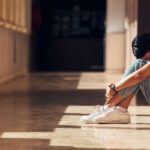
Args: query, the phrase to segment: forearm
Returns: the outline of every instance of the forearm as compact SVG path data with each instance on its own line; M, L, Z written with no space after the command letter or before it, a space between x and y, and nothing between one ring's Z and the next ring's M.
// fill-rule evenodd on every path
M143 79L143 78L139 72L137 71L135 72L134 72L128 76L124 79L115 84L115 89L118 91L130 86L134 85L142 81Z
M145 65L141 68L132 73L126 77L126 78L115 84L115 89L118 91L128 87L136 84L143 81L144 80L148 77L150 76L150 63L149 63Z

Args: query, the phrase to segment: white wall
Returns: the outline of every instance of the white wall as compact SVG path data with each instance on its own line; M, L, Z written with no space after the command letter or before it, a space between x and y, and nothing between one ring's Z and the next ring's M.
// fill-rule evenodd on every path
M125 0L107 0L107 10L106 29L106 43L105 68L107 72L123 72L125 68L125 29L124 25L125 13Z
M125 12L125 0L107 0L107 17L106 32L109 33L124 32L125 30L124 24Z

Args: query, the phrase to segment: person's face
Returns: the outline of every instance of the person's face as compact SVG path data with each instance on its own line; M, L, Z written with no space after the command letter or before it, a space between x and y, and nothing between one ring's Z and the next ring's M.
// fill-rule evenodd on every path
M147 51L143 57L141 59L145 60L150 61L150 50L148 51Z

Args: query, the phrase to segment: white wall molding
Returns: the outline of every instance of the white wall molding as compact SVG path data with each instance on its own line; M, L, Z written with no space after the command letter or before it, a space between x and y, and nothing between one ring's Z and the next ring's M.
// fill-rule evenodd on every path
M5 76L0 78L0 84L3 84L15 79L16 78L22 76L28 76L29 75L28 71L24 70L26 71L19 72Z

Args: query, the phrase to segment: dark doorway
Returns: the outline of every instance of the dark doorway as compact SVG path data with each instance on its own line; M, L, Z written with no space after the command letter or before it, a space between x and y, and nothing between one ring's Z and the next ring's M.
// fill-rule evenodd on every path
M32 17L33 23L33 31L34 37L32 43L34 49L33 51L34 60L33 66L34 70L39 71L103 71L104 67L105 31L106 2L105 0L33 0L33 19ZM36 14L34 11L38 5L39 12ZM38 25L35 25L35 21L36 21ZM37 21L39 19L35 19L36 17L40 19Z

